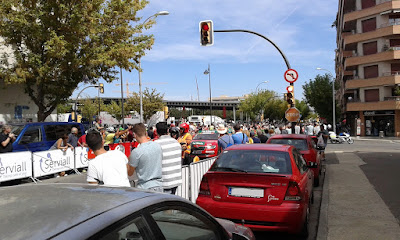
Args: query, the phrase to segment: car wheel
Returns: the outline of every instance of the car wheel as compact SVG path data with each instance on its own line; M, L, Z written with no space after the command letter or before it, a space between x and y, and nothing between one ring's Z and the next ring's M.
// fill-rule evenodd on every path
M308 228L310 215L310 204L309 202L306 212L306 216L302 229L300 233L300 236L304 238L307 238L309 234Z
M314 178L314 187L318 187L319 185L320 180L320 176L319 174L317 178Z

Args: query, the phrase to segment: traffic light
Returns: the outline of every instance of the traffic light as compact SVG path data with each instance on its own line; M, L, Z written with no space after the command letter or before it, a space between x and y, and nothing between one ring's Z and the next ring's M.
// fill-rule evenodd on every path
M164 106L163 108L164 114L164 119L168 119L169 115L168 108L168 106Z
M102 93L103 95L104 91L104 84L102 83L99 84L100 93Z
M294 95L294 89L293 85L291 85L287 87L286 100L288 103L289 104L292 106L295 102Z
M205 21L201 21L199 25L200 29L200 42L202 46L209 46L213 45L213 23L211 20L207 20Z

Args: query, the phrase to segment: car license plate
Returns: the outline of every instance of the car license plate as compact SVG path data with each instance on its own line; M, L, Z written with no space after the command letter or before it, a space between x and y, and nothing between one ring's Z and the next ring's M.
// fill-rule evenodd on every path
M195 150L191 153L194 154L202 154L202 150Z
M231 196L242 197L259 198L263 198L264 196L264 189L258 188L245 188L229 187L229 192L227 193Z

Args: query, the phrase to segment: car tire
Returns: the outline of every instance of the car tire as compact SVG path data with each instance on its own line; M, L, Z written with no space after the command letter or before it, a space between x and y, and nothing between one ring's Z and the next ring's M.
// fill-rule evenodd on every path
M320 176L319 174L317 178L314 178L314 187L318 187L320 182Z
M300 233L299 235L303 238L306 239L308 237L309 233L308 228L310 217L310 207L311 203L309 202L306 212L306 217Z

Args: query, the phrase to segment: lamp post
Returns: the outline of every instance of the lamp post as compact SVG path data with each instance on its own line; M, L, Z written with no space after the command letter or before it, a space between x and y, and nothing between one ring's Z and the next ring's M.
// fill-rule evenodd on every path
M78 94L75 101L75 107L74 112L75 110L75 114L74 119L76 123L77 121L77 102L80 94L86 89L91 87L95 87L97 88L101 86L99 85L90 85L92 86L88 86L82 89Z
M210 101L209 99L210 103L210 126L211 126L213 121L212 120L212 101L211 86L210 68L210 64L208 64L208 69L204 71L205 76L206 75L208 74L209 78L209 85Z
M266 83L268 83L268 81L264 81L260 83L259 83L256 88L256 92L258 93L258 88L261 84Z
M123 79L122 70L120 66L120 72L121 88L121 111L122 117L121 115L122 119L122 125L124 128L124 103L123 88Z
M142 88L141 71L141 58L140 56L138 60L139 68L139 89L140 107L140 122L143 123L143 103ZM167 11L161 11L159 12L154 14L147 18L142 24L144 24L150 19L153 17L156 17L160 15L169 15L169 12ZM122 88L122 85L121 86Z
M325 71L329 73L333 79L332 88L332 104L333 108L332 112L333 116L333 130L336 134L336 118L335 114L336 110L335 97L335 79L333 75L329 70L322 68L317 67L316 70L320 70Z

